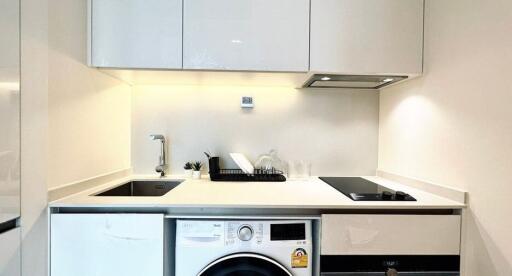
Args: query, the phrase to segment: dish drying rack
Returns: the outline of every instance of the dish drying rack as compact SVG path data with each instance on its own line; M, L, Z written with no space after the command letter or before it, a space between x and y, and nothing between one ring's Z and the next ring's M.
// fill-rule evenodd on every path
M248 174L244 173L241 169L220 169L215 173L210 172L210 179L213 181L222 181L245 182L282 182L286 181L286 177L283 174L283 172L274 168L269 169L255 169L253 174Z

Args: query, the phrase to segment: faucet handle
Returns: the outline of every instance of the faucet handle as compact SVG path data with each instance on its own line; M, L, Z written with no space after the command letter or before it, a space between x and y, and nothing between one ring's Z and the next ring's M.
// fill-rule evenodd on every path
M160 150L159 163L157 167L155 168L156 172L161 174L161 176L165 176L165 170L167 165L166 162L166 156L165 147L166 141L164 136L160 134L153 134L149 137L153 140L159 140L160 142Z
M165 141L165 137L163 135L159 134L153 134L149 136L151 137L150 138L153 140L160 140Z

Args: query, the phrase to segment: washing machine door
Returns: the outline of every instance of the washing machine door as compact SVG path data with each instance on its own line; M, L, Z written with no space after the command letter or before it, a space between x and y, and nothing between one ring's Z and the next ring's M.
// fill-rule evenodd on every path
M239 253L237 254L229 255L219 259L211 263L200 272L197 276L293 276L286 268L276 261L262 255L250 253Z

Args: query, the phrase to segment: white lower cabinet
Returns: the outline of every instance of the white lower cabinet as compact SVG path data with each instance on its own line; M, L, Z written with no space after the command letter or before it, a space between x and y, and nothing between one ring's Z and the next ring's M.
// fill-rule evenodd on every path
M164 214L51 214L51 276L160 276L164 275Z
M0 244L2 247L0 250L0 276L20 276L20 263L21 259L20 250L20 228L15 228L4 233L0 234Z
M321 250L321 255L460 255L460 234L461 218L457 215L322 215Z

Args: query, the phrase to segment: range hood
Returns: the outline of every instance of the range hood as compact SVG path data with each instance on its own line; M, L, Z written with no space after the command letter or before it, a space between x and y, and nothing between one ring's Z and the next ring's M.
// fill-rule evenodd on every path
M340 88L363 89L379 89L397 82L404 80L408 78L408 76L396 76L374 75L349 75L327 74L314 74L304 83L303 88Z

